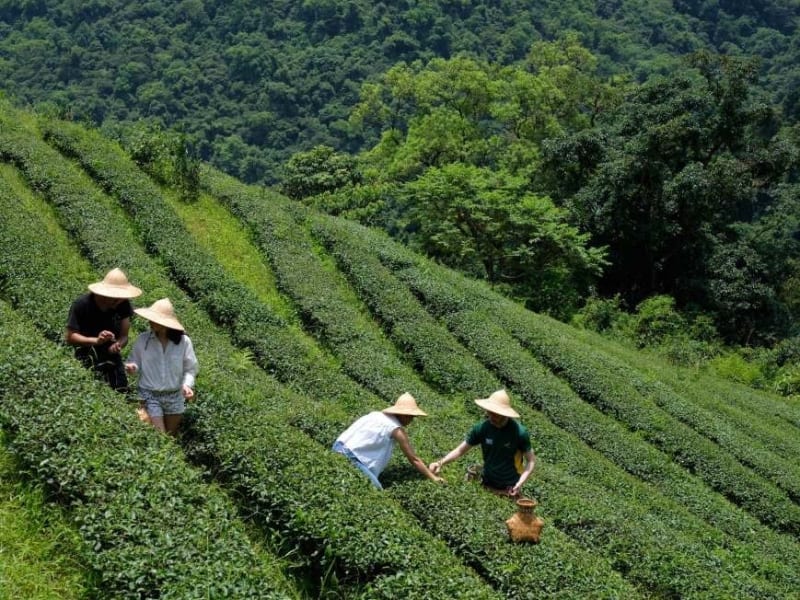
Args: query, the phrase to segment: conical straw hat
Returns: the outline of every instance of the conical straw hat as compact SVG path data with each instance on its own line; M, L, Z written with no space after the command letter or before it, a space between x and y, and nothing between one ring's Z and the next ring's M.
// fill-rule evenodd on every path
M143 292L140 289L130 284L127 277L123 271L118 268L115 268L108 272L102 281L94 283L88 285L88 289L97 295L110 298L116 298L129 299L137 297Z
M394 405L383 410L384 413L403 415L420 416L427 416L427 414L419 408L413 396L409 393L403 393L397 400Z
M515 418L519 418L519 414L511 407L509 396L504 389L493 392L487 399L479 399L475 400L475 404L488 411L503 416Z
M135 313L149 321L154 322L174 330L184 331L184 328L176 318L173 306L169 299L164 298L154 302L149 308L139 308L134 310Z

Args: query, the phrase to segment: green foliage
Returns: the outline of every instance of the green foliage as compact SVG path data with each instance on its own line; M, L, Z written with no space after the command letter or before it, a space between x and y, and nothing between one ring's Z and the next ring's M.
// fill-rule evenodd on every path
M283 598L289 596L290 585L283 579L277 560L257 551L248 539L234 509L220 492L202 482L200 474L177 457L181 451L167 438L141 426L128 405L106 387L94 382L83 368L62 349L52 345L3 304L4 350L0 380L2 422L14 432L15 453L26 463L30 475L48 483L54 496L70 507L88 549L87 562L97 571L104 594L117 597L203 597L219 593L231 596ZM2 209L0 280L5 281L4 295L54 340L62 340L64 308L85 288L85 281L77 281L70 247L56 244L56 238L43 236L33 213L22 210L4 185L0 190ZM58 197L62 207L80 199L94 208L66 221L86 233L82 243L96 241L99 255L120 243L126 256L135 256L134 249L121 243L125 236L95 218L102 208L83 179L71 178L68 164L42 160L39 143L4 126L0 141L0 155L13 158L30 178L34 161L47 166L35 172L37 188ZM47 298L52 305L22 299Z
M336 152L332 147L322 145L316 147L309 151L296 154L290 158L286 166L281 191L292 199L302 199L328 192L333 192L344 187L350 188L360 183L361 177L356 165L355 159L344 153Z
M2 598L24 598L32 600L70 600L85 597L97 592L93 587L87 566L78 558L84 554L81 540L76 530L71 527L64 512L47 500L42 486L23 479L20 469L7 447L8 437L0 429L0 545L4 557L0 564L0 586Z
M238 194L226 193L225 201L233 210L250 224L266 254L274 265L281 284L296 301L320 338L325 340L343 359L343 367L366 387L379 390L384 397L390 397L400 384L424 399L427 407L441 411L452 411L438 394L415 381L414 374L396 362L391 351L374 332L374 328L355 310L337 274L329 269L315 255L314 247L302 232L302 211L292 210L292 205L276 198L272 203L264 203L257 192L241 189ZM348 229L347 223L340 223L341 231L331 222L314 219L314 230L326 245L335 248L335 255L367 299L370 309L377 312L399 346L407 349L429 381L446 388L456 381L476 389L497 385L463 350L459 349L441 328L423 316L406 293L375 269L371 253L356 249L352 244L364 233L351 233L352 242L341 244L339 235ZM530 585L524 572L508 572L502 567L490 567L491 560L481 551L483 569L489 570L491 579L512 590L528 589ZM301 420L305 431L324 436L331 428L316 422L313 415L305 415ZM540 575L535 586L545 594L558 587ZM425 425L429 437L439 428L451 436L452 423ZM462 552L465 545L464 535L457 531L450 535L452 546ZM568 560L560 543L545 560ZM447 511L440 508L441 513L426 511L433 519L439 513L441 522L447 522ZM426 445L436 444L441 452L444 444L429 440ZM609 578L605 584L616 588L615 579ZM319 440L329 444L332 437ZM397 373L402 374L403 381L397 379Z
M565 596L722 598L785 597L800 586L796 531L800 471L794 463L800 447L787 431L800 423L800 411L777 398L707 380L694 386L695 372L676 374L643 355L521 309L484 284L466 279L361 226L317 214L275 193L241 184L210 169L200 171L205 201L221 203L243 222L288 301L280 315L252 287L273 284L230 274L230 257L208 254L187 223L195 206L181 210L114 144L70 124L41 122L47 144L4 120L0 129L0 157L17 165L22 175L10 188L24 197L25 211L6 206L0 225L0 289L53 340L62 336L63 307L86 284L86 271L70 266L78 248L99 273L118 261L146 293L173 298L204 362L199 401L191 408L180 448L166 441L168 450L183 451L235 499L239 511L259 526L250 531L278 539L299 577L309 580L307 595L386 598L561 597ZM449 486L433 487L397 456L385 474L386 491L375 491L348 463L327 450L334 436L355 416L396 398L399 386L412 390L433 417L415 422L409 432L421 456L437 456L450 448L478 416L472 398L501 386L508 387L524 422L531 428L539 462L525 492L538 498L547 529L539 545L509 545L503 525L513 506L460 480L460 466L448 466ZM64 231L42 237L32 196L24 186L38 190ZM668 300L645 310L647 327L661 332L672 317ZM684 328L701 339L714 339L707 320L696 318ZM62 383L42 377L37 369L42 388L64 390ZM94 385L73 361L62 357L86 385ZM42 339L25 342L49 352L59 350ZM100 459L91 465L102 476L107 463ZM111 446L93 439L91 453Z
M396 187L385 200L388 204L386 228L399 233L415 247L453 267L487 280L499 289L525 301L528 307L568 318L605 264L603 249L589 247L589 238L568 223L568 213L531 185L538 167L541 142L546 138L588 125L606 103L613 104L613 90L596 76L596 61L572 34L556 42L535 44L522 65L505 67L464 57L396 65L378 83L363 86L362 101L351 116L355 123L375 125L383 129L380 143L362 156L369 185Z
M411 243L448 265L484 278L494 285L509 289L510 293L525 300L531 309L554 313L563 318L571 313L593 277L597 276L605 263L602 250L587 247L588 239L566 223L566 212L558 208L547 198L528 193L522 180L495 174L488 170L457 163L431 168L416 180L404 186L401 192L412 236Z
M113 129L117 123L151 119L166 128L178 127L200 143L200 157L249 182L278 182L280 166L292 155L323 143L352 153L377 139L377 134L354 132L346 123L348 111L358 102L358 88L398 63L466 55L506 65L524 60L533 43L576 31L606 74L629 72L640 80L653 73L674 73L678 56L700 49L762 56L768 88L789 115L798 115L796 32L790 27L799 7L785 3L740 4L646 2L642 0L566 3L549 0L533 4L516 0L500 3L484 0L431 3L372 3L365 0L261 3L250 1L212 3L189 0L173 5L151 2L136 6L116 0L80 3L61 0L54 2L0 3L0 86L24 103L48 102L62 117L89 120Z
M726 379L754 387L762 380L762 372L758 365L748 361L741 355L736 352L728 352L712 359L708 365L712 372Z
M466 381L486 381L477 385L492 386L491 380L471 358L452 348L452 341L427 322L428 317L415 306L415 302L376 262L375 254L385 261L397 260L392 247L352 225L328 220L317 220L314 229L336 256L339 263L349 274L351 281L399 346L405 348L424 372L438 381L443 373L457 374ZM638 441L622 442L626 435L622 430L609 431L610 422L603 425L608 437L608 446L600 439L604 436L591 433L602 418L599 414L588 415L564 399L570 392L560 389L549 394L542 389L548 387L542 380L542 375L529 377L531 371L529 358L515 356L511 348L515 342L508 339L496 340L504 334L491 325L491 318L483 311L471 318L453 316L450 321L454 330L484 363L497 369L526 398L533 399L548 411L548 415L562 426L582 436L589 435L593 445L611 453L615 460L628 461L640 477L645 464L652 463L654 478L661 482L665 491L681 501L697 492L689 492L680 474L665 478L664 464L668 460L637 448ZM553 448L563 446L570 447L569 460L573 465L578 461L573 444L548 429L544 423L536 422L537 436L548 453L559 453ZM728 511L715 503L714 508L701 505L694 507L707 516ZM744 530L739 529L740 516L732 515L727 526L741 534ZM618 474L607 476L614 486L623 485ZM790 468L784 464L771 474L780 480L782 470ZM582 505L578 513L585 519L591 510ZM596 462L591 469L595 482L600 475ZM628 531L627 536L636 537L645 544L639 533ZM430 351L430 342L446 351ZM618 500L615 512L626 510ZM539 483L550 493L557 493L546 484ZM642 571L636 576L644 578L649 576ZM583 468L575 464L576 471L582 472ZM571 497L580 495L576 488ZM597 496L583 489L587 496ZM560 507L568 502L559 500ZM637 503L643 500L636 494ZM774 460L764 456L763 461ZM785 481L785 485L797 485Z
M566 203L582 231L590 232L593 242L607 245L609 265L598 285L599 293L620 294L629 306L653 295L670 294L680 309L693 304L714 315L717 328L729 342L763 343L787 333L786 310L775 297L800 249L792 233L798 210L785 204L791 186L783 185L792 175L798 151L785 136L777 134L778 116L760 99L754 86L756 68L749 61L700 53L688 61L696 69L677 76L653 80L632 90L617 109L601 118L604 125L591 133L583 132L549 144L544 181L549 181L558 203ZM579 182L563 184L561 178L576 174Z
M650 297L637 306L635 315L632 321L632 325L636 341L640 347L658 345L670 337L674 337L687 328L684 318L675 310L675 300L671 296L661 295Z
M747 538L762 548L754 553L745 551L750 556L772 553L771 546L777 540L753 521L744 526L749 517L700 491L697 482L648 445L642 447L641 439L583 403L562 383L554 384L552 375L533 365L529 357L510 337L505 327L491 324L499 304L496 297L486 295L475 285L468 286L443 270L424 265L415 268L419 262L385 243L379 244L372 238L368 250L362 249L360 255L353 255L352 242L358 239L364 246L364 232L352 236L349 252L336 251L341 258L349 257L349 266L359 287L369 285L355 267L376 251L383 262L399 270L399 276L410 284L414 293L423 297L428 308L443 316L454 333L485 364L497 372L515 392L544 411L553 422L578 436L632 473L657 485L663 493L683 505L690 504L691 511L714 523L738 539ZM619 472L602 477L598 462L582 466L574 442L564 439L544 422L537 420L535 429L542 448L554 462L572 465L577 473L591 472L594 483L600 479L612 488L631 489ZM377 314L384 318L386 309L395 304L385 299L379 303L372 303ZM382 276L380 297L398 295L389 291L390 286ZM396 341L404 346L425 346L419 338L414 342L404 337ZM425 359L426 369L431 360L443 367L449 362L430 355ZM341 247L344 230L340 228L335 245ZM670 519L671 523L689 523L686 517ZM643 502L642 495L633 492L636 504ZM584 506L578 513L585 520L588 509ZM390 318L390 326L396 331L402 329ZM754 536L750 528L754 525L762 531ZM413 312L413 307L406 305L403 313ZM622 504L617 501L616 512L623 511ZM406 326L394 336L403 337ZM458 301L463 296L470 296L467 302ZM373 298L376 292L361 292ZM565 453L561 462L558 458L562 449ZM762 535L770 537L772 541L764 541ZM638 537L632 530L627 535ZM626 519L638 521L639 516ZM642 571L638 576L649 577ZM572 497L581 495L575 490Z
M774 382L773 386L775 392L788 397L800 398L800 365L794 363L786 366L778 370L774 377Z
M600 333L624 344L630 344L638 348L647 348L657 352L673 364L687 366L701 367L720 352L722 345L711 317L703 314L689 316L676 311L674 299L668 296L654 296L642 302L633 314L622 309L621 296L617 295L610 299L591 297L571 320L572 325Z
M226 500L201 482L197 473L175 460L175 449L166 437L155 436L135 420L111 391L87 379L86 372L55 347L49 348L4 305L2 327L6 342L0 377L3 422L14 431L14 451L35 478L48 482L52 493L70 507L87 549L86 559L99 576L99 586L109 595L122 598L149 596L181 598L201 598L221 592L232 597L287 598L274 576L256 562L254 552Z
M582 308L574 314L570 321L575 326L603 333L608 333L620 329L626 329L631 326L626 324L627 314L622 308L621 298L618 294L611 298L603 298L593 295L585 300Z
M463 567L442 544L411 523L398 506L373 488L341 458L289 427L285 421L303 400L273 380L249 376L240 369L238 373L215 372L217 379L199 406L187 452L233 490L248 513L292 542L304 558L302 566L311 578L335 577L343 587L363 588L365 597L385 598L399 584L412 598L497 597L473 572ZM47 126L48 139L81 161L103 185L109 187L139 227L144 242L167 258L174 277L187 287L210 313L222 316L235 342L251 350L256 363L294 385L300 384L318 393L330 391L331 397L369 397L368 393L349 382L302 337L290 329L246 288L237 283L192 240L151 181L133 165L117 146L66 123ZM245 378L251 401L235 393ZM447 580L440 578L441 571L448 573ZM311 457L308 463L297 457ZM333 504L331 490L337 490Z
M439 271L434 278L424 270L409 269L409 261L400 261L397 268L407 270L403 275L436 314L446 314L483 305L483 310L500 319L500 326L507 329L546 366L564 377L581 397L612 417L625 422L679 463L697 473L717 489L723 489L727 497L740 503L765 523L793 528L786 520L786 511L795 512L784 493L772 483L751 472L696 432L681 423L671 411L683 412L685 404L673 395L662 400L675 408L665 412L643 400L651 398L652 391L621 362L615 362L601 357L592 358L576 340L573 344L568 336L560 335L555 324L525 312L507 302L501 304L478 289L464 303L454 303L452 298L464 295L464 290L455 291L445 283L446 276ZM764 491L752 494L743 490L751 485ZM635 404L629 400L634 397L640 398ZM736 450L735 444L728 449ZM772 500L765 501L767 494Z
M191 148L186 135L165 131L158 127L145 125L131 128L126 137L125 146L134 161L144 170L163 184L176 188L184 202L196 202L199 195L199 163Z

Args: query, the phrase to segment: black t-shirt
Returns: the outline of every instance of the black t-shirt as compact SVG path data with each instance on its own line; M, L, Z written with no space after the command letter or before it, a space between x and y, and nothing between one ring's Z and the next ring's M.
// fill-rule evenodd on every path
M130 300L125 300L115 307L107 311L102 311L95 302L94 294L90 292L81 296L73 302L68 315L67 327L89 337L96 337L102 330L109 330L119 337L121 330L121 323L124 319L129 318L133 315L133 309ZM76 352L83 350L79 348Z

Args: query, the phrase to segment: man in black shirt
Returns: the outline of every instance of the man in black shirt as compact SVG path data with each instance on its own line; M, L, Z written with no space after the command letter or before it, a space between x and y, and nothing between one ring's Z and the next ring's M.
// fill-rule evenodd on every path
M120 352L127 343L131 317L133 310L130 300L142 294L140 289L130 284L125 274L120 269L116 268L108 272L102 281L88 285L90 292L81 296L74 301L70 309L66 329L65 339L68 344L76 346L75 355L87 368L91 368L115 390L123 393L128 390L128 384Z

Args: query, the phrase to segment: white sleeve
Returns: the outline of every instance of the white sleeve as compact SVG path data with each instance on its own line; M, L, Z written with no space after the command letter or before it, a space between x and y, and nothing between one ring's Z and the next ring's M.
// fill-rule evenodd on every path
M186 335L184 335L185 346L183 356L183 371L184 375L183 380L183 384L193 389L195 382L196 376L199 370L199 365L193 347L191 339Z
M144 334L140 334L135 341L126 362L136 364L137 372L141 371L144 346Z

